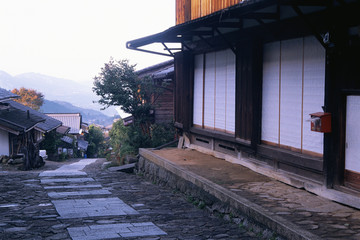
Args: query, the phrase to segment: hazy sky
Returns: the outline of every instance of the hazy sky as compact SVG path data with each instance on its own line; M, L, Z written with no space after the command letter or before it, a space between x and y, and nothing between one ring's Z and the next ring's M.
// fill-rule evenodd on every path
M84 82L93 82L93 77L99 73L102 66L112 57L116 59L129 59L131 64L138 64L137 70L170 59L156 55L126 49L125 45L127 41L160 32L175 25L175 0L44 0L0 0L0 69L13 75L29 72L34 72L61 78Z

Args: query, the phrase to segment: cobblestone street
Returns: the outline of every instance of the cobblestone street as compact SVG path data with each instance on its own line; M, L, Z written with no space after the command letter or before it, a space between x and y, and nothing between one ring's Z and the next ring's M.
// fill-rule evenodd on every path
M154 184L145 180L140 176L118 172L111 172L101 168L103 160L85 159L50 170L36 171L0 171L0 239L77 239L81 240L100 239L257 239L254 233L249 232L235 224L230 223L218 217L213 216L208 212L193 205L181 194Z

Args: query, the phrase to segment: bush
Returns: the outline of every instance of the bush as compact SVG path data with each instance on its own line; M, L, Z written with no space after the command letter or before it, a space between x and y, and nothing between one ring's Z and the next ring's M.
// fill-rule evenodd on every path
M104 137L101 129L98 127L94 125L90 125L88 133L85 136L85 140L88 141L89 144L86 153L88 157L97 157L101 155L104 151Z
M109 134L110 136L110 144L113 149L114 156L118 164L122 164L126 156L130 155L134 156L138 154L138 148L154 148L174 140L175 135L176 131L172 123L164 124L151 124L149 127L149 132L143 130L143 128L140 123L135 123L130 126L124 126L122 121L117 121L119 122L114 123L112 129Z

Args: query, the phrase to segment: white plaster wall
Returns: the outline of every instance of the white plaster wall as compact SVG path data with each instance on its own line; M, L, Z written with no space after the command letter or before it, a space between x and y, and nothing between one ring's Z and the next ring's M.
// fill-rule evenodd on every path
M9 155L9 139L8 132L1 129L0 130L0 155Z

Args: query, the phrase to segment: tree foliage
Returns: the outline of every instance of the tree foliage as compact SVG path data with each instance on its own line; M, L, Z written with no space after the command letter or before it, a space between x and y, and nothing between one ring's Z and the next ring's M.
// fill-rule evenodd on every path
M94 77L94 84L93 91L101 98L98 102L106 108L110 106L120 106L123 111L132 115L136 119L146 121L146 117L149 115L149 111L151 108L151 96L154 92L159 91L152 83L151 79L147 78L139 78L135 72L135 65L130 65L128 60L124 60L114 61L112 58L101 70L98 76Z
M101 129L98 127L94 125L90 125L88 133L85 136L85 140L88 141L89 145L88 144L87 155L90 157L97 157L104 147L104 137Z
M135 71L135 65L130 65L128 60L115 61L111 59L101 70L98 76L94 77L94 84L93 91L101 98L98 102L106 107L113 106L120 106L123 111L132 115L134 120L130 126L124 126L121 120L114 123L112 129L109 134L110 138L110 143L118 163L122 163L126 155L136 155L139 148L155 147L161 145L174 139L175 129L172 124L167 125L153 124L153 116L151 113L153 109L152 97L163 92L163 85L156 85L151 78L147 77L140 78Z
M139 123L135 123L129 126L125 126L121 120L114 123L109 133L110 139L110 144L112 148L118 163L122 164L125 156L127 155L131 155L135 156L138 152L138 148L154 148L174 140L175 135L176 131L172 123L162 124L151 124L149 128L149 134L144 134L141 128Z
M61 137L63 136L55 131L51 131L47 133L45 133L45 137L44 139L40 144L40 149L44 149L46 150L48 155L55 155L57 152L57 148L61 143Z
M16 88L11 91L11 92L20 96L20 98L14 100L35 110L39 110L42 105L43 105L44 99L44 95L40 92L37 91L33 89L29 89L22 87L19 89Z

